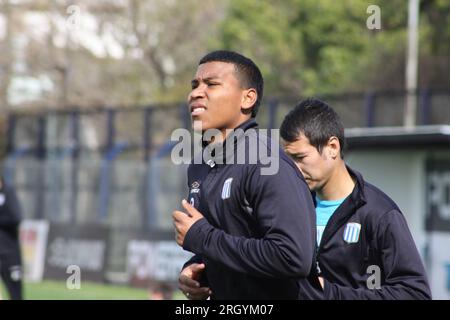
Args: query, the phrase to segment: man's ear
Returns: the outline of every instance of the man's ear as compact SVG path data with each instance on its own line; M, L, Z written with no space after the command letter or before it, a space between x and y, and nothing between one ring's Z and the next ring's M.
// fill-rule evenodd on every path
M339 155L340 157L340 143L338 138L334 136L332 136L328 141L327 146L328 151L327 149L328 157L329 155L332 159L336 159Z
M250 114L252 111L254 105L258 97L258 95L255 89L254 88L250 88L243 91L242 103L241 104L241 109L244 114Z

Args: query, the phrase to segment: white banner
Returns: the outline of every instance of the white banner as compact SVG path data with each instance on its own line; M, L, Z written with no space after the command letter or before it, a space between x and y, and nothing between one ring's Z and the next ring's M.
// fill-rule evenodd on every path
M192 254L182 249L173 241L132 240L128 243L127 252L127 272L131 281L135 280L142 283L150 280L157 281L165 281L172 282L177 281L179 273L183 265L192 255Z
M23 220L20 225L20 239L24 272L24 277L26 281L36 282L41 281L43 276L48 233L49 227L48 221L40 220Z

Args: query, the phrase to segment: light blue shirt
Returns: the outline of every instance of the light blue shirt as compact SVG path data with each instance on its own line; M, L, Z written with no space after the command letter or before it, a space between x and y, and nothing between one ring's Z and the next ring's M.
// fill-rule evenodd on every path
M317 238L317 244L319 245L325 228L329 220L338 207L342 204L345 199L335 200L320 200L316 195L316 216Z

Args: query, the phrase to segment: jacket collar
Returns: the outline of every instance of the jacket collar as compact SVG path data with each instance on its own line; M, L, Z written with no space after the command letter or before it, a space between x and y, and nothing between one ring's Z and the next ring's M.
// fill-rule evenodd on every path
M352 169L348 166L346 166L349 173L355 180L355 186L352 192L337 209L328 222L323 234L322 239L320 244L325 243L330 240L333 235L340 229L359 208L366 204L366 200L364 188L364 181L362 175L357 171ZM319 249L320 250L322 246L320 246ZM315 203L315 196L314 201Z
M247 130L253 128L259 127L254 118L250 118L242 123L233 130L235 130L234 135L230 135L226 138L224 142L208 144L203 143L203 153L205 157L206 161L210 166L214 166L217 159L222 159L222 163L226 163L227 153L226 155L227 145L231 143L233 144L233 150L235 151L237 147L238 142L243 138Z
M346 167L351 176L356 179L355 187L351 195L350 196L352 203L353 203L359 207L365 204L366 203L365 190L365 183L363 178L361 174L358 171L351 169L347 164Z

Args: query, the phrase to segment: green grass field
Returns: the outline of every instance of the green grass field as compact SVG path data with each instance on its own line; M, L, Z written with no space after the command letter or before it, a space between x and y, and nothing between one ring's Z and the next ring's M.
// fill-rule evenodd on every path
M93 283L91 282L81 282L81 289L76 289L70 290L66 288L66 283L63 281L54 281L46 280L39 283L24 283L24 298L28 300L149 300L149 294L147 290L114 285ZM3 285L0 282L0 289L2 298L7 300L8 296ZM180 292L176 292L173 299L184 299L184 296Z

